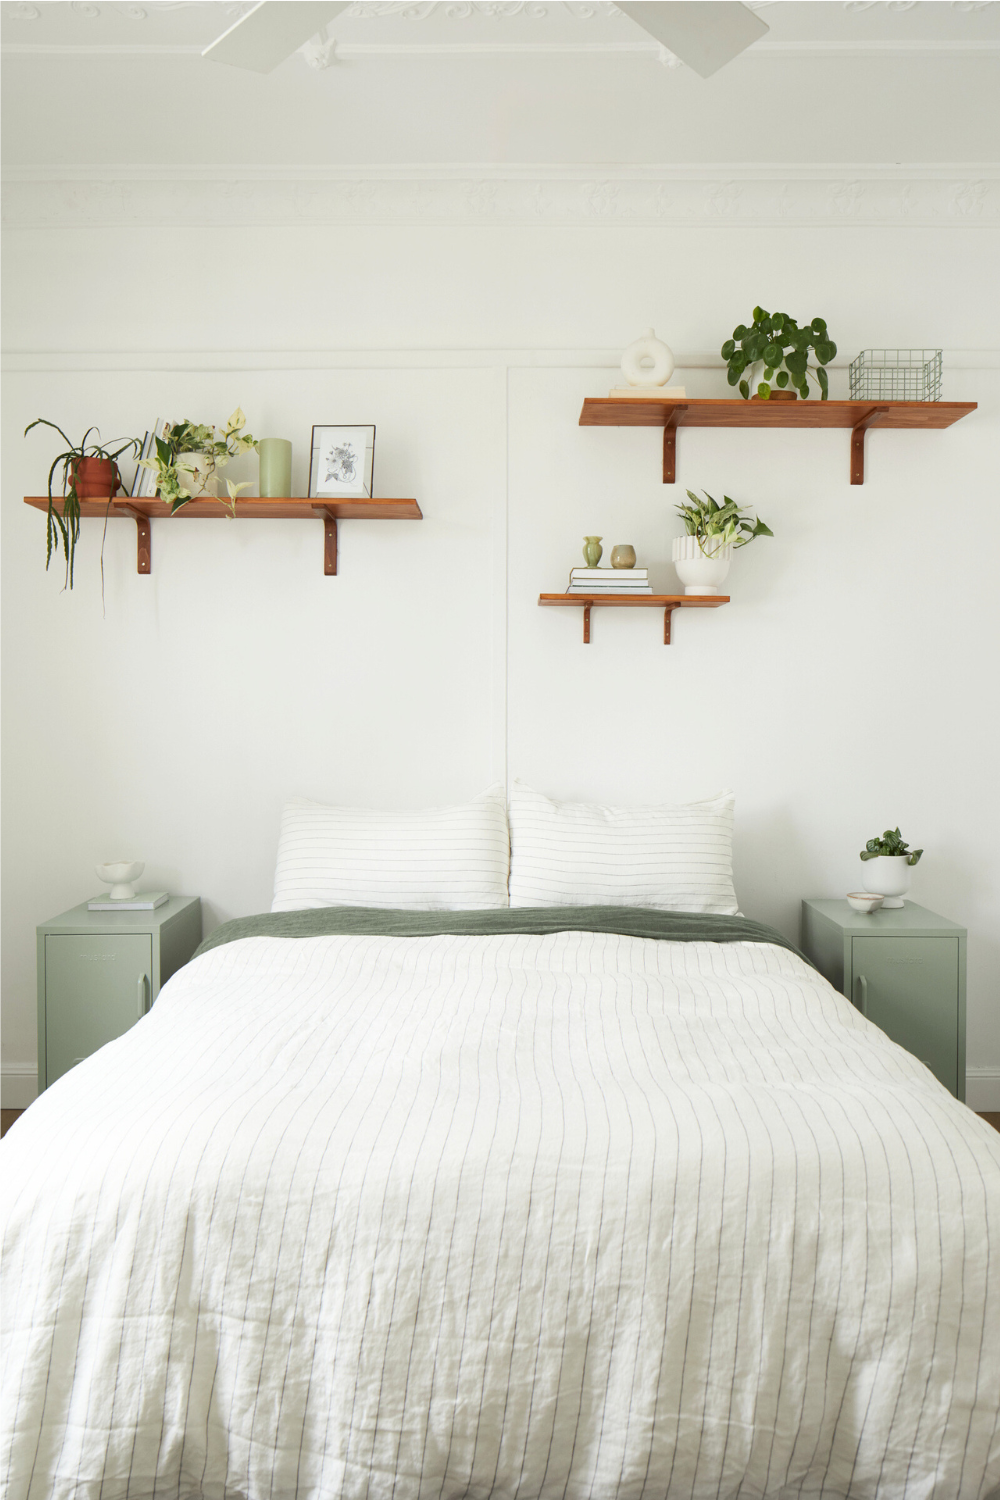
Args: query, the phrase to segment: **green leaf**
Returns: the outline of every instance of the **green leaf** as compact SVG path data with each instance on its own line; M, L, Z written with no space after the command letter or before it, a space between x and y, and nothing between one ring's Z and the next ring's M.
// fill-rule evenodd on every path
M778 387L783 389L788 385L789 377L787 370L783 369L778 371L776 378L776 383Z
M728 339L723 345L721 349L721 355L724 360L728 361L734 353L736 346L734 339Z
M807 356L804 352L798 351L789 353L785 357L785 364L791 373L800 377L804 377L807 366Z
M773 533L769 527L758 517L756 523L752 529L752 537L763 536L769 536L773 537Z
M749 331L745 325L741 323L734 329L733 336L734 340L741 340L745 338Z
M782 362L783 356L783 348L781 344L774 342L770 342L766 347L764 351L764 357L768 363L772 368L778 366Z
M730 366L727 372L727 380L729 385L732 386L736 384L739 379L741 371L734 366Z
M766 400L770 398L770 387L768 383L762 381L757 388L757 395Z
M766 366L763 372L764 381L771 382L774 372L773 367L769 366Z
M739 387L740 392L744 399L749 399L750 392L748 384L745 380L740 382Z
M911 852L907 861L909 865L916 865L919 861L924 851L922 849L918 850L915 850Z
M765 319L769 316L766 310L757 305L753 311L754 320L757 324Z
M827 371L822 367L816 370L816 377L823 394L823 399L827 398L829 383Z
M867 861L877 857L878 851L869 847L859 855L862 861Z

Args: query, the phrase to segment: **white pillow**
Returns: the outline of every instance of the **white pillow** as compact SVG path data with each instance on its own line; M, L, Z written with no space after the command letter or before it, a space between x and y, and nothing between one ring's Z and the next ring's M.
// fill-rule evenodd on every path
M709 800L676 806L621 808L554 802L515 780L510 801L511 866L509 890L511 907L542 907L564 905L628 905L675 911L736 914L738 906L733 886L731 851L734 796L727 791Z
M321 805L298 798L284 807L278 851L272 912L340 905L420 910L506 907L509 845L503 785L497 782L468 805L412 812L380 811Z

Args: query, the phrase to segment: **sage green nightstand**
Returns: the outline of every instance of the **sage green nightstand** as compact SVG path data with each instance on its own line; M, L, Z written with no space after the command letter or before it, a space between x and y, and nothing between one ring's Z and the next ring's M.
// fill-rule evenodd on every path
M187 962L202 939L200 898L174 897L153 911L90 912L85 903L37 927L38 1031L38 1086L39 1094L78 1062L129 1029L148 1010L169 977Z
M802 948L823 975L887 1035L926 1064L955 1097L964 1102L966 1086L966 929L913 903L867 915L854 912L844 899L811 899L802 903Z

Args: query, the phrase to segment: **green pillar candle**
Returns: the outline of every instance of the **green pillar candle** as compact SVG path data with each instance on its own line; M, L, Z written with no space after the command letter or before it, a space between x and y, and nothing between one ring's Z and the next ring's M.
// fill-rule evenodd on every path
M273 438L259 440L258 446L259 466L259 496L272 498L291 497L291 478L292 444L288 440Z

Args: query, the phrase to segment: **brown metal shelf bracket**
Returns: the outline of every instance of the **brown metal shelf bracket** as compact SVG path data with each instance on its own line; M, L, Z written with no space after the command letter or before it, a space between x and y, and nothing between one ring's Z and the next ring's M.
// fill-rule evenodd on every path
M338 553L338 538L337 519L334 513L325 508L322 513L324 522L324 576L333 576L337 575Z
M141 575L147 575L151 573L151 522L149 517L127 504L117 503L115 508L134 518L137 526L137 573Z
M665 420L663 432L663 472L662 483L667 484L675 484L676 466L676 432L679 415L687 410L687 403L670 405L665 408Z
M851 485L860 485L864 483L864 454L865 433L869 426L877 421L890 410L885 406L872 406L852 428L850 480Z

